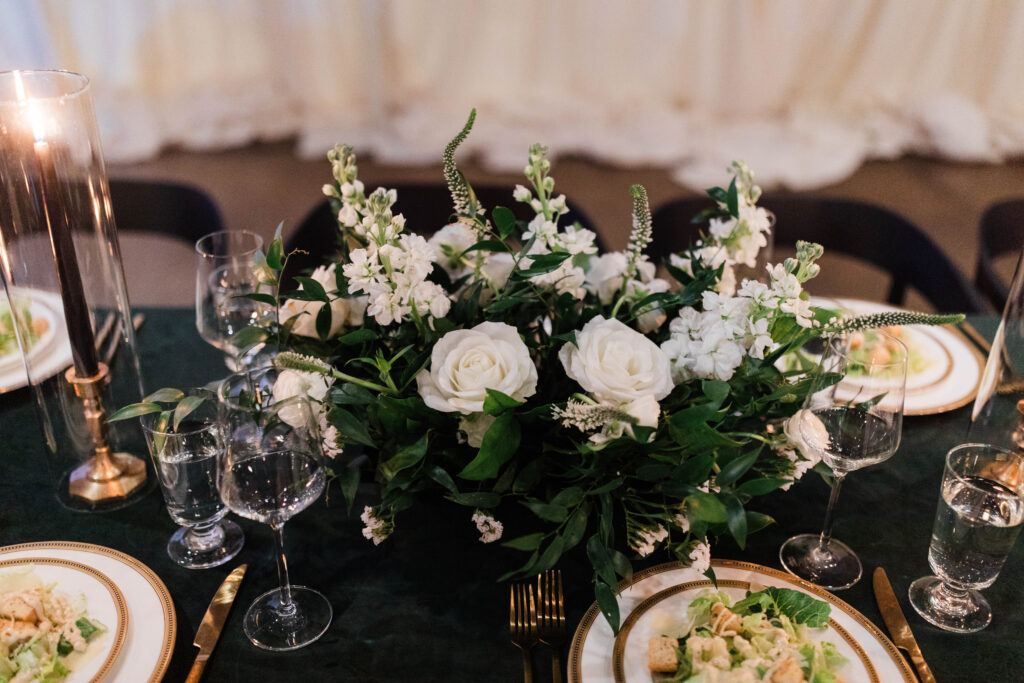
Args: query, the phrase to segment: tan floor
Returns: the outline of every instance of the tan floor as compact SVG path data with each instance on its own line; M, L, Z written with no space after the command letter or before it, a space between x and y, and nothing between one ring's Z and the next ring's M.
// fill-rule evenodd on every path
M899 212L930 234L965 273L973 278L978 220L985 207L994 201L1024 194L1024 161L1002 165L956 164L913 158L867 164L845 181L811 194L868 200ZM284 222L286 234L321 200L320 187L330 179L329 162L297 160L289 143L273 143L216 153L169 151L153 161L130 165L110 165L110 177L165 179L194 184L207 191L220 206L230 229L249 229L269 238L279 222ZM649 168L616 168L576 158L555 160L552 172L559 188L594 221L594 226L611 248L624 247L630 228L630 184L641 183L647 188L652 208L679 196L693 194L675 184L664 170ZM188 245L125 234L122 238L131 298L136 305L192 305L193 253ZM870 268L836 257L823 262L823 274L810 288L816 294L855 294L864 298L879 298L885 290L884 276ZM360 176L369 188L400 182L442 182L440 166L412 167L377 164L366 157L359 162ZM467 159L459 164L472 183L513 185L523 180L515 174L492 174ZM923 302L914 296L909 304L924 308Z

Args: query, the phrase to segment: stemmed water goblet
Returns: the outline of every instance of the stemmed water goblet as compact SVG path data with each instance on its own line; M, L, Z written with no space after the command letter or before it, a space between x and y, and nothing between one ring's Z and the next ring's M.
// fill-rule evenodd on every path
M222 423L225 429L226 451L219 472L219 486L224 503L236 514L268 525L273 529L280 586L261 595L251 604L244 618L244 632L256 646L270 650L294 650L314 642L327 630L332 618L332 608L326 597L312 588L291 585L284 548L283 528L287 520L313 503L325 489L327 472L314 413L306 396L297 396L278 401L273 397L274 370L262 369L232 376L222 384L218 392Z
M253 354L239 354L244 350L236 347L232 336L246 327L265 325L273 321L274 311L271 305L245 297L260 292L261 269L258 261L263 242L259 236L247 231L219 231L204 236L196 242L197 259L196 282L196 324L198 332L203 339L226 354L225 362L231 371L240 371L249 365Z
M244 534L239 526L225 517L228 511L221 500L217 485L217 469L224 452L224 436L219 420L216 396L207 389L191 389L173 397L177 408L143 415L141 422L167 509L172 519L182 527L172 535L167 545L168 555L179 565L189 568L207 568L221 565L236 556L244 544Z
M939 499L928 556L929 565L936 575L919 578L910 585L909 594L911 605L927 621L945 630L962 633L974 632L985 628L993 618L991 608L979 591L991 585L996 579L1022 527L1024 520L1024 454L984 444L964 444L951 449L946 457Z
M802 409L793 417L795 430L791 428L807 448L817 453L833 472L831 491L822 531L818 534L801 534L788 539L780 548L780 560L784 568L794 575L831 590L845 589L855 584L862 574L862 566L855 552L832 536L835 507L843 481L849 472L887 460L897 449L900 444L907 368L907 350L900 340L882 330L843 334L827 339L818 367L811 379L811 387Z

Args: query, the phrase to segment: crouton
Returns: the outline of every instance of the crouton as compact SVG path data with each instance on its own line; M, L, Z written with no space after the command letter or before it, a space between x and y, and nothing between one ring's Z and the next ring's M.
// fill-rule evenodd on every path
M713 617L712 622L712 630L716 635L725 636L735 636L742 632L742 622L739 616L730 611L723 603L717 603L712 606L711 612Z
M675 648L678 641L674 638L661 636L650 639L648 645L648 667L653 672L674 673L678 668L678 661Z
M805 679L800 665L790 656L772 673L771 679L771 683L804 683Z
M37 629L34 624L24 621L7 621L5 622L0 622L0 642L10 648L15 647L23 643L28 641L36 635Z
M33 623L37 622L37 615L36 610L30 602L20 595L13 593L0 596L0 618Z

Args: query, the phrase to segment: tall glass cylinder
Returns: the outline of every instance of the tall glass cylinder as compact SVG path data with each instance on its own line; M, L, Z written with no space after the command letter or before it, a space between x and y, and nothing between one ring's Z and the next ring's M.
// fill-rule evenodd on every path
M990 444L1012 450L1024 450L1024 249L1022 249L999 325L993 339L972 412L970 425L967 436L967 441Z
M73 510L105 510L130 504L149 488L153 478L147 474L144 441L136 420L106 424L105 415L120 406L139 401L143 393L120 252L88 78L66 71L0 71L0 272L5 290L1 308L8 307L17 343L0 356L0 391L13 391L27 385L38 408L42 426L41 442L56 483L58 499Z

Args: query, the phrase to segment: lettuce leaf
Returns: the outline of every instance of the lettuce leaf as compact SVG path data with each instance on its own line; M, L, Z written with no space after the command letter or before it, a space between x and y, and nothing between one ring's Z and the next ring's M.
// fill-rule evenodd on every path
M830 607L827 603L796 590L785 588L768 587L756 593L752 593L734 605L732 611L738 614L755 613L761 612L770 617L777 615L785 615L793 622L815 628L826 627L830 613Z

